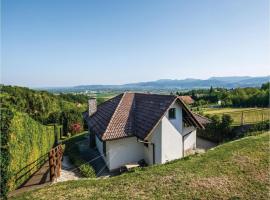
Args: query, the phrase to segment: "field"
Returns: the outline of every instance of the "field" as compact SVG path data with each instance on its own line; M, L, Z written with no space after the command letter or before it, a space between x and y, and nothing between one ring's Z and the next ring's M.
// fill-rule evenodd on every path
M87 179L76 181L72 181L55 184L19 196L15 199L269 199L269 191L270 187L269 176L269 141L270 131L261 135L248 137L221 145L212 150L204 154L195 155L163 165L158 165L141 169L115 177L106 179Z
M117 95L119 94L115 93L97 93L96 96L98 104L103 103L103 102L108 100L116 96Z
M251 124L265 120L269 120L270 118L270 109L268 108L207 108L202 112L205 114L214 115L218 115L220 116L224 114L229 114L233 119L234 120L233 125L239 125L243 123L244 124Z

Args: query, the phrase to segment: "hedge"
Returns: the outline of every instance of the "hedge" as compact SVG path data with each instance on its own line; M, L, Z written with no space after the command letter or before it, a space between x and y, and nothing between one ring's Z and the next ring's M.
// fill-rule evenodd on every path
M13 113L8 115L12 116L12 118L2 116L3 112L1 112L1 120L3 125L7 123L10 125L7 127L3 127L4 132L1 125L1 139L4 138L1 145L1 149L7 149L2 154L1 150L1 164L3 159L6 163L6 167L3 171L4 180L1 179L1 187L5 193L6 192L14 190L24 182L35 172L41 167L48 158L48 154L47 154L51 147L53 147L55 142L55 130L54 126L47 126L43 125L36 121L26 114L21 113L16 111L9 110L4 112L4 116L9 116L5 113Z
M11 110L7 109L1 109L1 135L1 142L0 161L0 167L1 171L0 174L0 178L1 184L0 193L2 197L6 198L6 193L7 195L8 190L6 186L10 175L8 172L8 165L10 162L10 158L8 146L9 134L9 128L14 115L13 114Z

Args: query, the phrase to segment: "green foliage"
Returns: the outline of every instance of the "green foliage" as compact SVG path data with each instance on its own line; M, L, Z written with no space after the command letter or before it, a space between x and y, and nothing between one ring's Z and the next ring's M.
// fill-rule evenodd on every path
M83 122L82 113L76 110L66 110L61 113L61 121L63 126L63 130L64 134L70 133L74 134L76 133L72 127L75 124L79 124L82 128L83 126Z
M229 106L238 107L268 107L269 105L269 82L262 85L261 88L239 88L233 89L217 88L203 89L193 90L186 92L177 92L178 95L192 95L192 98L196 100L198 102L195 102L195 106L200 106L210 104L216 104L220 99L221 101L221 105L224 107L231 107Z
M209 139L210 140L216 142L221 142L230 137L231 132L232 128L231 126L233 122L233 120L230 115L226 115L226 114L221 117L217 115L210 116L206 116L213 122L211 123L206 125L205 130L198 130L198 136Z
M69 102L62 98L58 95L54 95L48 92L44 91L37 91L29 89L24 87L12 86L7 86L1 85L1 101L2 107L14 108L18 111L26 113L31 117L36 120L44 124L46 124L47 119L51 113L58 112L62 110L72 109L76 109L81 110L85 108L81 107L79 109L76 104L72 102Z
M73 94L69 93L65 94L64 93L60 93L59 96L61 98L64 100L71 102L83 104L87 103L89 98L87 95L81 94Z
M54 145L55 141L55 131L54 126L46 126L41 124L34 120L26 114L21 113L13 110L13 117L9 124L8 131L8 139L6 140L6 144L8 148L8 153L9 160L6 165L6 170L4 175L8 177L4 189L8 191L14 190L32 175L48 158L47 154L50 149ZM2 123L6 123L6 121L2 121Z
M268 82L263 84L262 83L261 89L264 90L269 90L270 88L270 82Z
M238 127L235 127L232 131L233 134L232 135L233 139L236 139L248 136L261 134L263 132L269 130L270 126L270 121L268 120L267 120L255 124Z
M6 196L8 191L7 185L10 175L9 171L8 170L8 166L10 162L10 156L8 142L10 138L10 133L9 128L12 120L14 116L11 110L7 109L1 109L1 113L0 111L1 117L1 142L0 161L0 166L1 170L0 177L1 186L0 195L5 199L8 197Z

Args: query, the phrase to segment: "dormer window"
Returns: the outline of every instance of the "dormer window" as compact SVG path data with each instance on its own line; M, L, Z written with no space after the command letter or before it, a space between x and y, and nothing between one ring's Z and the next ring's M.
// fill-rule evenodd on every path
M175 119L176 117L176 108L173 108L169 109L169 119Z

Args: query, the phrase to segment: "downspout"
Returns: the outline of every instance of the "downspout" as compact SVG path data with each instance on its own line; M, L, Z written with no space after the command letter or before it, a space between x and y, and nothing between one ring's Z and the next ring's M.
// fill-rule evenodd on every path
M182 136L182 154L184 158L184 137L186 136Z
M139 140L137 137L137 142L138 142L146 144L151 144L153 149L153 154L152 152L153 156L152 154L153 158L153 164L155 164L155 144L150 142L145 142L147 141Z

